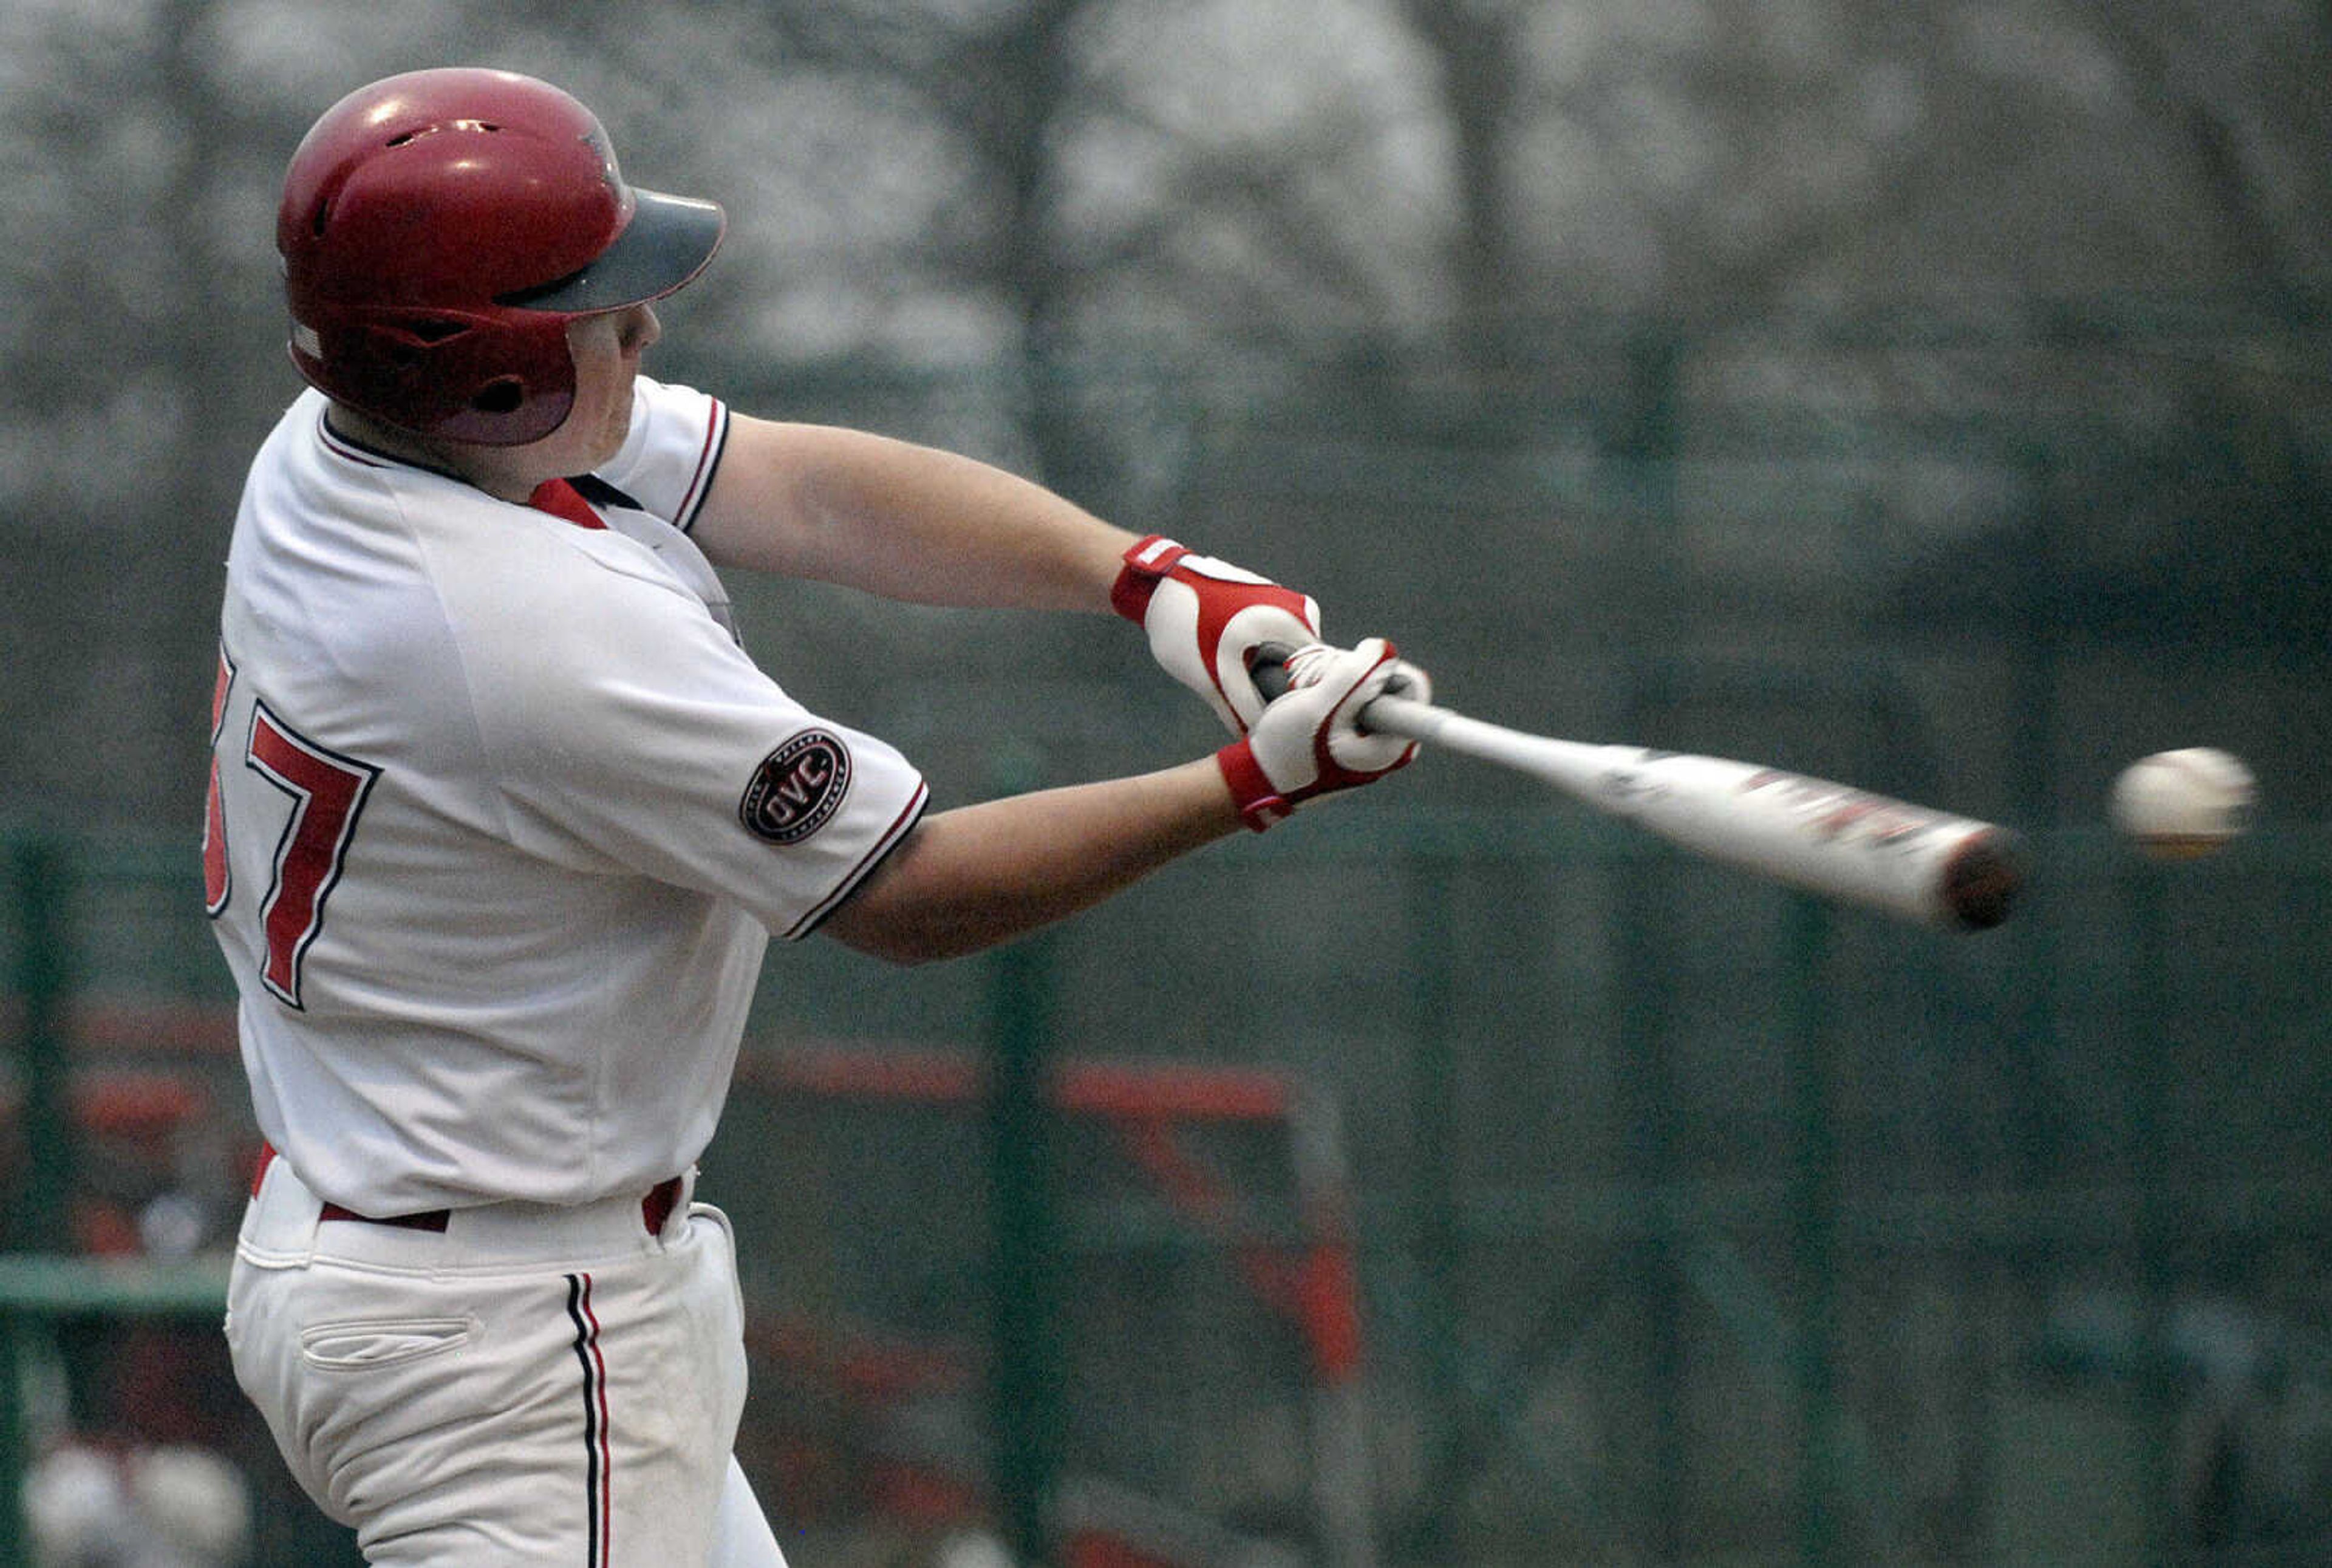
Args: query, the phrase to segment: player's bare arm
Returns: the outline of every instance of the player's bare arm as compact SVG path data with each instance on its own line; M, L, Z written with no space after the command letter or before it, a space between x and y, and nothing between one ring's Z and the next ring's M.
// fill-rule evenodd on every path
M1262 714L1252 731L1209 757L1161 771L1021 795L927 817L827 921L823 931L855 949L909 964L972 953L1075 913L1113 895L1158 868L1240 827L1264 830L1311 798L1369 783L1412 760L1414 743L1360 731L1358 713L1379 694L1429 697L1429 680L1381 639L1367 639L1350 651L1311 645L1288 663L1291 688Z
M1103 611L1133 536L1034 483L973 458L866 432L732 416L719 472L693 533L714 563L841 584L899 600L958 607Z
M1142 626L1160 665L1207 702L1233 734L1245 733L1265 705L1248 674L1253 652L1266 642L1298 645L1321 637L1320 607L1308 596L1156 535L1139 538L1038 484L979 460L861 431L732 416L720 468L693 533L714 563L837 583L901 600L959 607L1098 611L1106 607Z
M820 929L850 947L894 962L915 963L973 953L1087 909L1182 855L1239 830L1242 817L1223 772L1210 758L1156 772L1047 790L937 812L924 820Z

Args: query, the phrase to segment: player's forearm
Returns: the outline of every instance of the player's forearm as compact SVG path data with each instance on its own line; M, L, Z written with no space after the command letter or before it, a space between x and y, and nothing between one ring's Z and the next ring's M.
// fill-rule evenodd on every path
M699 543L717 563L838 583L893 598L951 606L1103 611L1132 536L1038 485L978 460L857 431L733 417L718 478L694 531Z
M1238 829L1241 821L1217 763L1206 758L1159 772L1022 795L938 813L926 819L821 928L848 946L895 961L918 962L976 952L1087 909L1178 857Z

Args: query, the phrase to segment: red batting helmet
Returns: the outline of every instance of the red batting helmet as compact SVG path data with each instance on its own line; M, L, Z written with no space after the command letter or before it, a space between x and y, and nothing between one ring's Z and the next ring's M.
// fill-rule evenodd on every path
M449 67L393 76L356 91L327 111L304 137L287 169L276 232L292 319L291 354L302 377L326 394L409 433L482 445L519 445L549 435L569 415L576 387L565 330L569 320L660 298L692 280L709 262L726 227L721 206L626 186L600 121L569 93L527 75Z

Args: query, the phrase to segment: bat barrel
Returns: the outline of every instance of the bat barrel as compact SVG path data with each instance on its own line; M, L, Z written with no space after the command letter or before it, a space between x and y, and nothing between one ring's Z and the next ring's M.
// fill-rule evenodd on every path
M1368 726L1527 772L1599 810L1696 853L1786 884L1926 924L1964 931L1987 930L2007 919L2024 881L2021 852L2013 837L1994 825L1949 815L1832 782L1742 761L1559 739L1518 731L1403 698L1380 698L1364 712Z
M1604 812L1683 847L1788 885L1926 924L1965 931L1987 930L2007 919L2025 881L2020 846L2005 829L1818 779L1736 760L1561 739L1515 731L1410 699L1381 695L1362 710L1362 727L1459 752L1525 772Z
M1993 825L1947 814L1820 779L1729 760L1638 751L1638 760L1615 777L1613 810L1683 846L1794 886L1925 923L1959 930L1984 930L2006 919L2024 878L2013 837Z

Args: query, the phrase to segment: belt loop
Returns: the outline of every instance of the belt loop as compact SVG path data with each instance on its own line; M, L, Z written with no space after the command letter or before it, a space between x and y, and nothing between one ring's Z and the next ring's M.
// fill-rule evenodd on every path
M237 1234L237 1255L259 1267L280 1268L305 1267L313 1257L320 1219L316 1200L269 1143L263 1142L252 1179L252 1195Z

